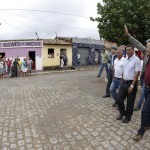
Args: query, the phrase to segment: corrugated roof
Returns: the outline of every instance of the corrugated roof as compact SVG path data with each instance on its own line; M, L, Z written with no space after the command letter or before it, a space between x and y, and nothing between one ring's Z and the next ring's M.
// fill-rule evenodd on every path
M96 40L92 38L79 38L76 37L72 38L72 40L73 43L78 43L91 44L104 45L104 42L99 40Z
M58 45L56 44L61 45L71 45L71 42L65 42L67 41L56 39L58 40L54 39L56 40L47 39L43 39L43 45Z
M56 39L58 40L54 39L41 39L37 40L33 39L20 39L16 40L0 40L0 42L11 42L24 41L43 41L43 45L71 45L72 44L71 41L65 41L61 39Z
M67 42L72 43L72 38L70 37L56 37L60 40L62 40Z

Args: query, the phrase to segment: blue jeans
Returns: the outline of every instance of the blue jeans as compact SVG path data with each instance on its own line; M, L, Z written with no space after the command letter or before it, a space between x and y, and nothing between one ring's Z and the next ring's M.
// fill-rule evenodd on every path
M118 94L117 94L116 90L120 88L121 82L121 78L117 78L115 77L112 82L110 88L110 93L116 102L117 98Z
M144 100L145 96L145 84L143 82L141 93L139 100L137 104L138 107L141 108L141 106Z
M138 134L143 135L145 131L145 127L149 127L150 125L150 88L145 87L145 102L142 110L141 117L141 126L139 130L138 129Z
M102 63L100 67L100 68L99 72L97 76L99 76L100 77L102 73L104 68L105 68L107 76L108 76L108 63Z

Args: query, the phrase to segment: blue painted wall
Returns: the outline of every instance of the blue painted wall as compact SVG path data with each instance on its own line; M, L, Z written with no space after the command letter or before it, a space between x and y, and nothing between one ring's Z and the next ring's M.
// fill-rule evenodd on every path
M90 44L76 43L72 43L72 55L73 65L74 67L78 67L79 66L77 54L78 54L78 48L89 48L89 54L88 61L88 65L95 65L95 49L98 49L99 51L99 62L100 60L100 54L102 50L104 47L104 45Z

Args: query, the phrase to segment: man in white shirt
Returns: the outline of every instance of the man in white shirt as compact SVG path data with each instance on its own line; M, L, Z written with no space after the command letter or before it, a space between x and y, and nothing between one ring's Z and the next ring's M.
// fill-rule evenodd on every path
M137 82L139 74L141 70L141 65L140 61L138 57L134 55L134 49L133 49L130 44L128 47L127 45L126 51L128 56L124 61L123 72L123 76L121 85L119 90L117 99L117 103L119 110L120 113L119 116L115 119L120 120L121 120L123 116L125 116L122 121L122 123L128 123L131 119L133 112L134 102L136 97L137 89ZM127 97L127 104L125 109L124 102L124 101Z
M117 57L114 62L113 78L113 80L110 87L110 92L115 101L113 105L111 106L115 107L117 104L117 97L118 95L116 91L120 88L121 81L123 72L123 66L124 62L123 51L120 47L117 51Z

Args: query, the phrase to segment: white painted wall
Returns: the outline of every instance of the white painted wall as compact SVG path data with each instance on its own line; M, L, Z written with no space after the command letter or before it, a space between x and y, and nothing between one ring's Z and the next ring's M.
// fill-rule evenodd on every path
M36 56L36 70L43 70L42 63L42 57L38 56Z

